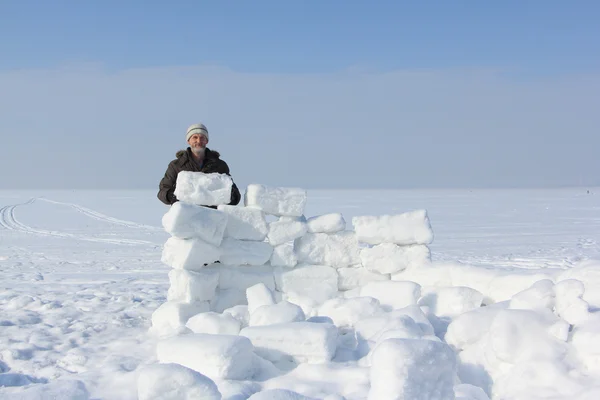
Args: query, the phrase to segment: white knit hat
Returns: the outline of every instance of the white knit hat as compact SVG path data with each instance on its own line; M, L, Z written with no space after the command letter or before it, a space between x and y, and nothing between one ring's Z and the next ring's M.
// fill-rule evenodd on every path
M197 123L199 124L194 124L188 127L186 134L186 141L188 141L192 135L196 134L200 134L205 136L208 141L209 137L209 134L207 129L205 125L201 123Z

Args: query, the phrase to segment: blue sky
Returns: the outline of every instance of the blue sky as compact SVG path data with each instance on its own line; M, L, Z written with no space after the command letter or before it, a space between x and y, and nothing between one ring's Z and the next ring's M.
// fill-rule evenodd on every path
M36 147L48 150L37 157L46 168L25 165L1 184L0 188L43 186L62 188L92 187L103 188L154 187L177 149L186 145L181 139L188 124L203 121L212 133L209 146L220 150L241 185L253 182L285 186L326 187L473 187L599 185L600 164L592 149L600 145L600 120L593 104L600 104L600 3L593 1L276 1L60 1L0 0L0 107L0 129L7 155L0 162L0 170L9 169L31 145L30 129L36 130ZM91 150L116 161L100 169L88 160Z

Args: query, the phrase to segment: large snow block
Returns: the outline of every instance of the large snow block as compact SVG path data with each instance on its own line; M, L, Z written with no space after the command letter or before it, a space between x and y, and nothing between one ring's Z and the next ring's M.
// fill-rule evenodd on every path
M221 400L222 396L218 389L216 384L209 378L195 371L178 364L154 364L142 368L139 374L137 385L138 389L138 400L188 400L192 399L203 400Z
M464 313L481 307L483 299L483 295L476 290L468 287L462 287L457 286L453 287L441 287L429 288L421 291L421 298L418 304L427 307L430 313L434 314L439 317L456 317Z
M185 326L195 333L216 334L235 335L239 334L241 327L240 321L228 314L221 314L213 312L204 312L191 317L187 322Z
M174 193L178 200L191 204L209 206L217 206L223 204L229 204L231 201L231 192L233 184L232 178L226 174L212 173L207 174L201 172L181 171L178 174Z
M335 354L338 335L337 329L333 324L302 322L291 322L293 323L265 326L260 326L244 328L239 335L249 338L253 344L258 355L270 361L275 362L287 359L291 359L297 362L315 364L329 362Z
M182 239L171 237L166 242L163 248L161 260L163 263L175 269L191 270L196 271L200 270L207 265L219 260L221 253L219 248L208 243L200 239Z
M220 250L221 251L220 262L227 265L252 265L256 266L263 265L269 261L273 252L273 248L269 243L263 242L238 240L231 238L224 238Z
M292 292L307 295L310 297L315 296L323 299L323 301L334 296L338 290L338 275L335 269L324 265L299 264L293 269L283 268L279 267L274 270L275 281L277 290L287 293Z
M161 337L163 337L177 334L185 330L184 328L189 318L197 314L209 311L210 307L209 302L183 303L169 301L164 303L153 312L151 320L152 322L151 332Z
M199 301L210 301L214 298L216 289L219 282L219 272L213 268L202 271L172 270L169 273L170 286L168 291L167 300L171 301L189 303Z
M277 246L287 242L292 241L306 234L307 230L307 226L305 222L299 221L275 221L269 224L269 231L268 236L269 243L273 246Z
M211 311L218 313L222 313L227 309L238 306L246 306L247 302L245 292L246 291L234 289L218 289L214 299L210 304Z
M349 267L336 269L339 275L338 286L340 291L345 291L359 288L370 282L377 281L383 281L390 280L390 274L382 274L371 272L366 269L359 266L360 267Z
M331 318L335 325L339 327L353 327L355 323L363 319L383 313L379 303L376 299L369 297L357 297L351 299L337 298L331 299L322 304L318 311L318 316L325 316Z
M275 304L274 294L265 284L260 283L249 287L246 291L246 295L248 306L248 312L251 314L257 309L262 306Z
M275 290L275 281L273 267L266 265L262 266L223 266L219 269L220 273L219 286L220 290L229 289L233 289L245 292L249 288L257 284L262 283L270 290Z
M430 262L430 249L425 245L417 245L401 246L391 243L383 243L370 248L363 248L360 252L360 258L364 267L370 271L382 274L394 274L409 268L417 267Z
M277 267L285 267L292 268L298 263L298 259L295 252L293 242L288 242L274 247L273 253L269 262L272 266Z
M196 371L213 379L221 379L244 380L251 379L255 372L253 359L254 353L252 344L248 338L240 336L203 334L197 333L170 338L159 342L157 346L157 357L160 363L176 363Z
M399 245L430 244L433 240L433 233L426 210L417 210L397 215L369 216L364 216L354 217L352 220L358 240L362 242L375 245L383 243L394 243Z
M350 231L340 232L341 233L331 234L319 233L307 234L295 241L295 250L299 261L311 264L318 264L329 265L335 268L341 268L360 263L359 248L355 233Z
M302 308L285 300L275 304L261 306L250 312L249 326L259 326L274 325L291 322L304 321L306 318Z
M371 379L371 388L368 396L368 400L426 399L447 400L454 400L454 378L456 371L456 357L451 348L445 343L428 340L416 339L387 339L377 346L371 358L372 364L370 373Z
M346 227L346 222L341 213L331 213L322 215L311 217L307 219L308 232L313 233L334 233L344 231Z
M377 299L385 310L390 311L393 309L399 309L416 304L421 296L421 286L415 282L405 281L378 281L376 282L371 282L361 288L360 292L361 296L373 297L373 298Z
M174 236L182 239L195 238L199 238L212 245L216 246L220 246L227 224L228 215L211 208L188 204L181 202L176 202L171 206L169 210L162 218L162 224L166 232Z
M305 208L307 197L305 189L295 188L269 187L257 184L250 184L247 188L244 198L244 205L260 209L269 214L280 216L291 216L298 217L302 216Z
M240 240L264 241L268 232L268 227L264 213L260 210L252 208L227 205L219 205L218 210L228 215L228 219L225 231L225 236Z

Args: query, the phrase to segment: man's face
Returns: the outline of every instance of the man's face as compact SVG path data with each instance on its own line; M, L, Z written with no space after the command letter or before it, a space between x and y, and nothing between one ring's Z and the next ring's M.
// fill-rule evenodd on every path
M204 135L198 134L194 134L189 138L188 143L192 150L197 150L204 149L208 143L208 139Z

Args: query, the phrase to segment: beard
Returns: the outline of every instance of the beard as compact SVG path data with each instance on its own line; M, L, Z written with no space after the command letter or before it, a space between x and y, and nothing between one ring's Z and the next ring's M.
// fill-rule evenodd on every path
M205 154L206 148L204 147L198 146L194 146L190 148L192 149L191 150L194 154L195 155L199 157L203 157Z

